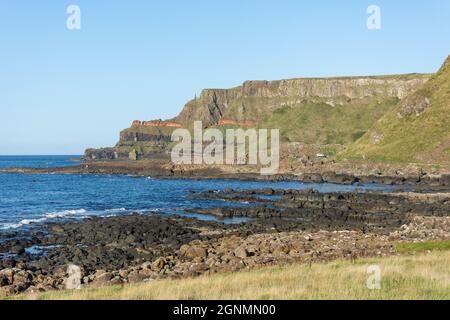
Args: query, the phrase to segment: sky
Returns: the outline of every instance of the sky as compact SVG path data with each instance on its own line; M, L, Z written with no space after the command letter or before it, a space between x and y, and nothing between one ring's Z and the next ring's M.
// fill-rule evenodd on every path
M117 142L120 130L130 126L132 121L175 117L184 105L204 88L227 88L239 85L246 80L271 80L300 77L390 74L418 72L435 72L450 53L450 1L440 0L417 1L407 0L318 0L312 1L290 0L166 0L162 1L142 0L38 0L0 0L0 155L82 154L86 148L112 146ZM77 5L81 11L81 30L69 30L66 23L69 16L66 11L69 5ZM381 11L381 30L370 30L367 26L369 5L377 5Z

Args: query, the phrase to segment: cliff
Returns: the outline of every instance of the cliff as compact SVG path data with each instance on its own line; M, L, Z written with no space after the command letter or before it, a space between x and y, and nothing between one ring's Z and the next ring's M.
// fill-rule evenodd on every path
M176 120L185 126L190 126L194 120L202 119L205 126L217 125L220 119L225 118L238 121L252 120L259 121L268 113L287 105L296 105L311 101L323 101L332 105L351 100L376 97L401 99L406 96L429 79L430 75L410 74L411 75L366 77L329 78L319 79L307 78L273 81L246 81L241 86L230 89L204 89L199 98L189 101L185 106Z
M85 155L86 160L168 158L171 143L170 138L174 129L181 127L191 128L195 120L202 120L204 127L219 126L233 126L275 128L280 129L282 140L286 142L300 142L308 144L335 144L344 145L349 144L361 137L372 125L388 111L393 109L399 101L427 82L431 76L426 74L410 74L406 75L328 78L304 78L273 81L246 81L240 86L229 89L204 89L199 97L188 102L177 117L169 121L134 121L131 127L121 132L119 141L115 147L97 150L88 148Z

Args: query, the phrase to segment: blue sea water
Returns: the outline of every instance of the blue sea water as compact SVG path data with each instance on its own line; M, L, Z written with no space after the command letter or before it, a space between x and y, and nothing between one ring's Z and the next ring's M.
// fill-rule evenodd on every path
M60 220L80 219L92 216L109 216L135 213L148 214L176 214L185 215L202 219L214 219L203 215L188 214L183 211L188 208L230 206L244 206L249 204L228 203L218 200L211 200L191 199L189 191L220 190L231 188L239 190L265 188L283 189L281 188L298 189L313 188L323 192L338 191L368 190L373 189L388 191L393 188L380 185L369 185L349 186L330 184L311 184L292 181L282 182L217 180L202 181L153 179L148 177L136 177L120 175L90 175L76 174L72 175L40 174L0 173L0 232L25 229ZM46 167L67 166L77 164L76 156L0 156L0 168L17 167ZM227 223L235 223L243 220L235 218L223 221Z
M77 155L72 155L70 156L66 155L64 156L0 156L0 168L24 167L33 168L42 168L59 167L75 165L80 163L81 156Z

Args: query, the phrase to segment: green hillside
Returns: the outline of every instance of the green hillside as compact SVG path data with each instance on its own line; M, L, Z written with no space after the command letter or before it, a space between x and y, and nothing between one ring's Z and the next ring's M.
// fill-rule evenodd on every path
M330 105L326 103L309 103L283 107L266 116L260 123L260 127L265 128L279 128L281 137L285 141L292 142L297 141L309 144L319 144L323 145L334 144L338 144L347 145L357 140L384 114L395 106L400 101L396 98L375 99L360 99L335 105Z
M450 163L450 55L446 62L435 76L415 92L402 100L397 107L385 115L360 139L338 156L342 159L364 159L376 161L412 162L427 163Z

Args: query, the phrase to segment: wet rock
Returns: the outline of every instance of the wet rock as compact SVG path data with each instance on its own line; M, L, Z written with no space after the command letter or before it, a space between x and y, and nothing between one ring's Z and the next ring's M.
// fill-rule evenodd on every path
M10 252L10 253L15 254L21 255L21 254L25 253L25 247L22 245L18 244L11 247Z

